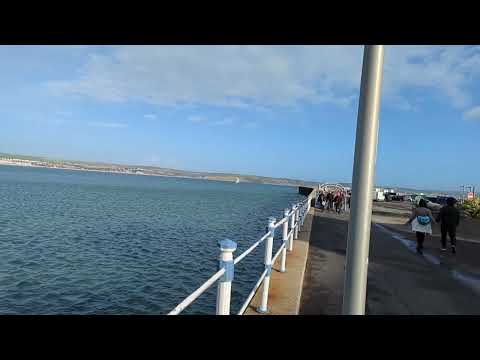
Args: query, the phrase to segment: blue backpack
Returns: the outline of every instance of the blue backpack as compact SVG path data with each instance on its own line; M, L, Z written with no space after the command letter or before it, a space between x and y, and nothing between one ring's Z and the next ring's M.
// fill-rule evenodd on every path
M419 224L424 225L428 225L430 222L430 217L428 216L417 216L417 220Z

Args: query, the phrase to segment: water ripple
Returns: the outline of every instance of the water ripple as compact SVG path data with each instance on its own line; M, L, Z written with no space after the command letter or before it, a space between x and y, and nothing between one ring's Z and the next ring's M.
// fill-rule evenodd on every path
M218 240L227 237L238 242L237 256L263 234L268 216L282 217L283 208L300 199L295 188L250 184L235 184L194 180L92 173L45 169L34 169L0 166L0 196L2 203L0 214L0 314L165 314L200 285L217 270ZM232 297L232 311L238 310L263 268L263 247L261 246L236 267ZM189 308L185 310L185 314L206 314L215 312L215 284ZM281 245L277 240L274 251Z

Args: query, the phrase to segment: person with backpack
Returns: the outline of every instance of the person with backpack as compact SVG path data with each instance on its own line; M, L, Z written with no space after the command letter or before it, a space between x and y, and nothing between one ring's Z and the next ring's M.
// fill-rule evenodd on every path
M441 208L436 220L441 224L441 251L446 251L447 233L449 234L452 252L454 255L456 252L456 229L459 224L460 220L460 214L459 210L455 206L456 199L450 197L446 200L447 204Z
M423 254L423 243L425 239L425 236L427 233L431 235L432 233L432 228L431 224L435 222L431 210L427 208L427 204L425 200L421 199L419 203L418 207L414 208L411 216L407 223L412 225L412 231L416 233L417 247L416 249L418 254Z

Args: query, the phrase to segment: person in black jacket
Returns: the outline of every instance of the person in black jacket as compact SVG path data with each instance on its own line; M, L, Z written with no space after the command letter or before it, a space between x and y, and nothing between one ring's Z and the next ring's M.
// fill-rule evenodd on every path
M323 192L321 192L318 197L317 202L317 207L323 210L324 208L323 203L324 199L324 195Z
M456 200L450 196L447 200L447 205L442 207L437 218L437 222L441 222L441 238L442 246L441 250L444 251L446 250L446 242L447 232L450 238L452 253L456 253L456 229L459 224L460 220L460 214L458 209L454 207Z
M326 197L327 205L327 209L329 212L332 208L333 198L333 194L330 192L328 192Z

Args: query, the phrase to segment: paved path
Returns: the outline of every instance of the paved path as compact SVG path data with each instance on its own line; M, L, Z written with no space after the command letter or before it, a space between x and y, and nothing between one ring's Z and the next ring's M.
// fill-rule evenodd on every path
M294 240L292 252L287 251L286 270L285 274L280 272L281 254L273 265L269 292L268 311L267 315L297 315L299 311L301 297L304 277L309 247L309 240L311 236L312 219L313 209L311 209L305 220L303 225L298 233L298 238ZM251 302L245 311L245 315L263 315L255 311L260 304L263 287L263 283L257 291Z
M300 310L300 315L325 314L340 314L341 310L343 291L344 267L344 259L345 255L347 226L346 215L335 215L331 214L326 211L320 217L321 212L315 208L315 213L313 218L309 249Z
M475 265L474 258L478 259L480 254L480 246L472 243L458 243L459 256L464 250L464 254L457 257L451 254L440 255L435 252L438 246L433 242L427 243L426 256L419 256L409 249L414 245L409 237L392 229L373 225L371 234L366 314L480 314L480 277L479 264ZM348 215L337 215L325 213L315 209L312 226L308 259L304 282L300 314L340 314L342 302L346 241L348 226ZM458 260L469 258L470 265L468 269L459 265Z

